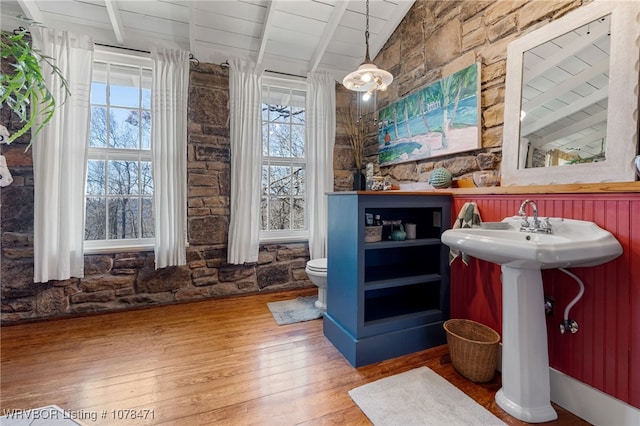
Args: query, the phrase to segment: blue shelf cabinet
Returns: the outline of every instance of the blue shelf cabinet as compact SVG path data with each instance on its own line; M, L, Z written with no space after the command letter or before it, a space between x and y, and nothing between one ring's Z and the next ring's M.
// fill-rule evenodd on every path
M358 367L444 344L446 340L443 323L449 316L449 281L448 248L441 243L440 236L450 225L451 198L447 195L430 195L398 193L352 192L336 192L328 195L328 272L327 309L323 321L324 334L354 367ZM416 239L400 241L384 240L377 242L364 242L366 213L380 215L383 220L400 220L404 223L415 223L417 227Z

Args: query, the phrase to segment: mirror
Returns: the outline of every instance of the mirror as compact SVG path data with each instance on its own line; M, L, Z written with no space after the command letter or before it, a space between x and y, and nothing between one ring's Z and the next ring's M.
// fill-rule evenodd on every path
M605 160L607 106L609 85L610 31L611 15L607 15L524 52L521 101L520 138L521 149L518 164L519 168L558 166Z
M526 35L508 45L503 148L502 185L522 185L591 182L622 182L635 180L633 159L637 153L638 133L638 71L640 34L640 3L597 0Z

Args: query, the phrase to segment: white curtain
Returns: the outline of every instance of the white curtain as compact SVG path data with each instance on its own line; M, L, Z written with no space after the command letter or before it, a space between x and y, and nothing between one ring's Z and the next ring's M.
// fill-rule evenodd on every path
M309 214L309 249L311 259L326 257L327 218L328 214L326 192L333 191L334 174L333 169L333 153L335 141L336 122L335 115L336 108L335 101L335 83L333 78L328 74L309 73L307 77L306 115L307 167L307 207Z
M89 107L93 60L93 42L88 36L76 36L66 31L60 32L50 28L32 27L33 47L39 49L42 54L51 58L66 80L71 94L62 105L66 93L60 87L60 80L46 64L42 64L42 76L58 105L53 117L33 141L34 197L34 282L44 282L84 276L83 244L84 240L84 193L90 113Z
M155 269L171 266L186 265L187 221L187 119L189 72L189 52L181 50L153 48L151 54L153 65L152 92L152 117L151 146L153 163L155 232Z
M259 244L259 232L260 198L262 159L261 110L261 71L253 62L234 59L230 61L229 81L230 101L231 180L230 203L230 218L228 242L228 264L238 264L256 262L258 258Z

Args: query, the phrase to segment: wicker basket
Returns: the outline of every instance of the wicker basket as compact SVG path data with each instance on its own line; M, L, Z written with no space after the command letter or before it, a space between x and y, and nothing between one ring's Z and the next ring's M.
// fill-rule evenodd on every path
M467 319L450 319L444 323L451 360L454 367L461 375L474 382L486 382L492 380L495 374L500 336L496 331L482 324Z

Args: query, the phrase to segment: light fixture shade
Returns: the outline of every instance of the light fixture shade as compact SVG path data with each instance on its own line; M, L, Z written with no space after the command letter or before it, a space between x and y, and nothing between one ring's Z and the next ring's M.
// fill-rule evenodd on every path
M358 67L358 69L348 74L343 80L343 85L348 89L353 91L364 92L375 91L380 90L384 91L393 80L392 74L387 71L380 69L373 63L364 63Z
M369 0L366 0L366 5L365 50L365 58L364 63L359 66L358 69L345 76L343 80L343 85L349 90L360 92L366 92L363 98L367 101L377 90L384 91L393 80L392 74L387 71L379 69L376 65L371 62L369 51Z

